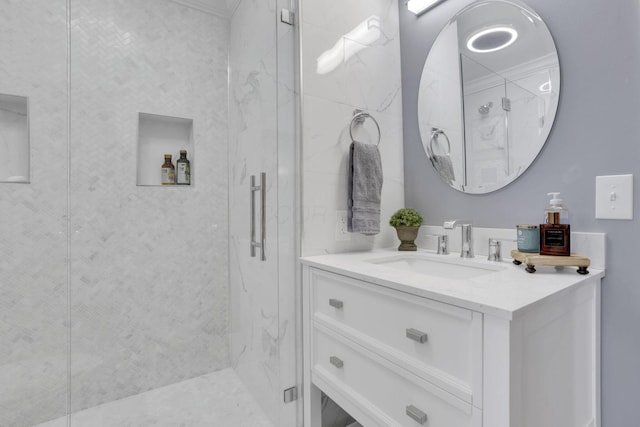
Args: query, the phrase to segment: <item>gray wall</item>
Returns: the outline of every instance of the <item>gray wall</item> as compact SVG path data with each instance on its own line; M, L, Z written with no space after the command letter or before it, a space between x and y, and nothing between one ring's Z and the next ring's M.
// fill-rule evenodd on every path
M428 225L441 225L445 219L460 217L471 218L477 226L509 228L518 223L535 223L540 218L547 201L547 191L561 191L570 210L572 230L607 233L607 275L603 281L602 304L602 393L603 427L631 426L637 417L640 345L640 289L634 276L635 266L631 257L637 250L640 233L638 222L640 197L635 190L635 221L595 220L595 176L634 173L636 183L640 172L640 39L640 3L636 0L619 0L613 2L570 0L529 0L528 4L542 16L554 37L560 59L561 73L561 90L558 114L548 141L536 161L520 178L507 187L486 195L466 195L449 188L432 169L422 149L416 118L417 93L423 63L438 32L455 12L471 2L467 0L449 0L418 18L408 12L403 2L399 2L402 58L405 179L406 204L421 210Z

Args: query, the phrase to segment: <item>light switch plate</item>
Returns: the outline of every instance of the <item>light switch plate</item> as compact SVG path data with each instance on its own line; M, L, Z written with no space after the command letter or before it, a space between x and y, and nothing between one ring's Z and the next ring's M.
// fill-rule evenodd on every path
M629 220L633 219L633 174L625 175L601 176L596 176L596 219L614 219Z

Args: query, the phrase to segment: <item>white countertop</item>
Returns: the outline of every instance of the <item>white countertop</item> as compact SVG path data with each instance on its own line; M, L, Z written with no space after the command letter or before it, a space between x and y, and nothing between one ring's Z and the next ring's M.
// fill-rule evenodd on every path
M587 281L604 278L604 270L589 268L589 274L585 275L578 274L575 267L567 267L559 271L552 267L537 266L534 274L525 272L523 265L517 266L509 260L501 262L490 262L484 257L476 257L472 259L460 259L459 254L437 255L431 251L420 250L416 252L400 252L394 249L370 251L313 256L300 258L303 264L419 296L428 298L504 318L511 319L541 301L569 292ZM437 260L441 260L473 266L497 268L498 271L467 279L450 279L426 275L392 267L376 264L368 261L401 256L407 254L415 254Z

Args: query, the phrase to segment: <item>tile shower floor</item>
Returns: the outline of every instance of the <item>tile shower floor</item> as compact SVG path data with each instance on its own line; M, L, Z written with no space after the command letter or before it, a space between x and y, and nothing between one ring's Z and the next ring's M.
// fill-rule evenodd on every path
M176 427L274 427L257 403L232 369L225 369L216 372L111 402L72 414L71 419L71 427L145 427L149 426ZM59 418L33 427L67 427L66 418Z

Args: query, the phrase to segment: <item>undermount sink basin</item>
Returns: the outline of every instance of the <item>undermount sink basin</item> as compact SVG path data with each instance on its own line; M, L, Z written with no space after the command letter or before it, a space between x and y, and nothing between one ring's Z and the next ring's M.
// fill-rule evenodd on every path
M403 254L395 256L381 259L370 260L367 262L383 266L436 277L451 279L468 279L494 273L503 269L499 266L476 264L470 260L459 258L458 259L446 256L419 254Z

